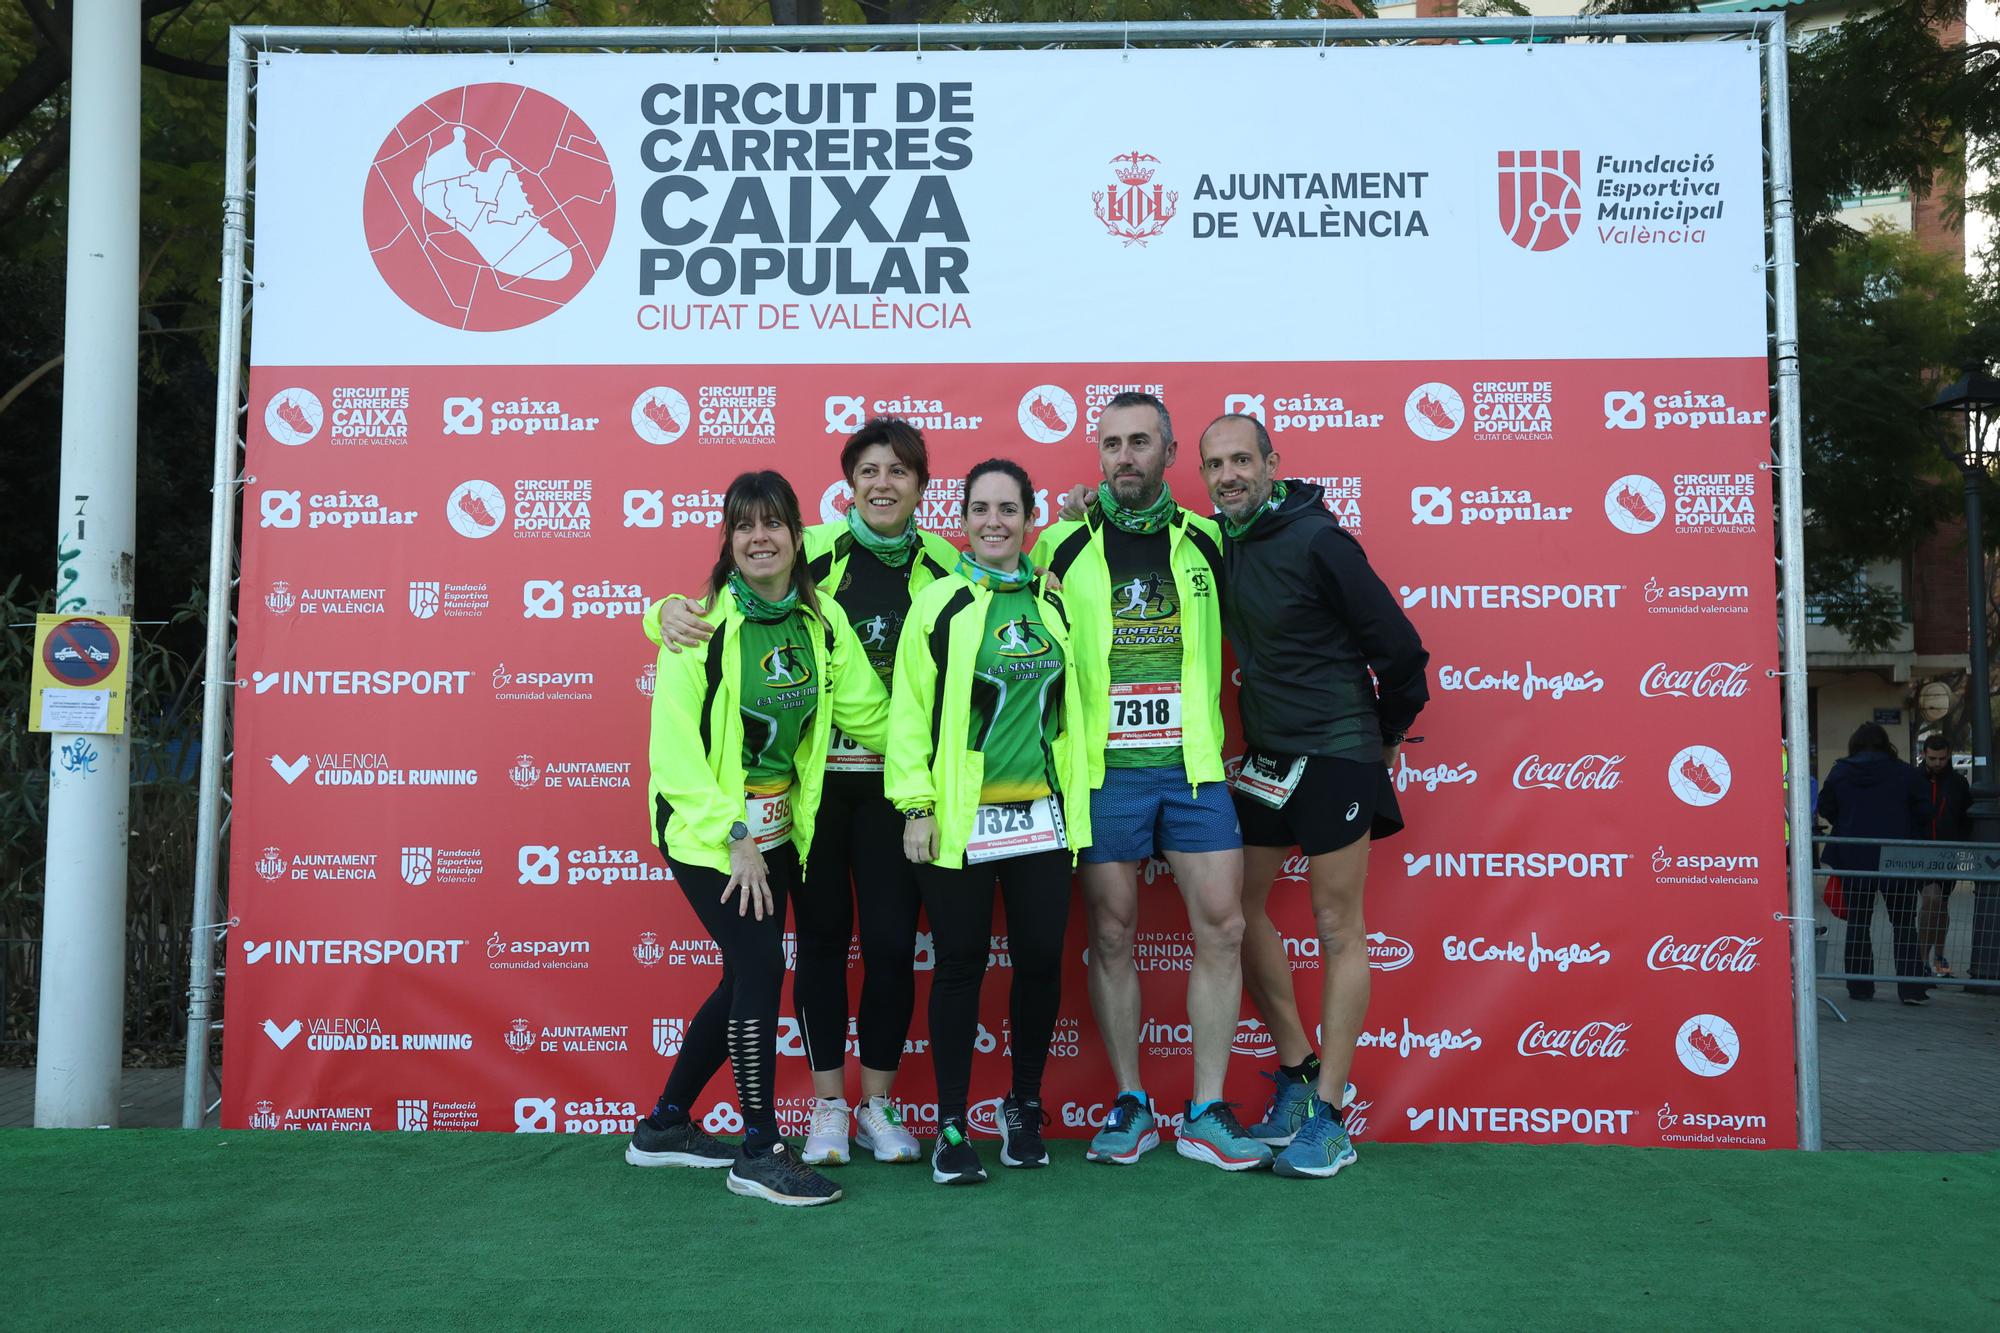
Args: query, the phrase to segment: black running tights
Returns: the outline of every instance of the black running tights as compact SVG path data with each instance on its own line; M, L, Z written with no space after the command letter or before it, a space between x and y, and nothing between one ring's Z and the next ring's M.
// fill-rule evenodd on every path
M989 957L995 879L999 881L1006 912L1007 938L1013 973L1010 1001L1013 1094L1037 1098L1060 1006L1062 946L1068 917L1072 869L1068 851L1051 851L955 870L923 865L917 871L935 948L935 968L929 1002L931 1051L937 1082L940 1123L966 1115L975 1042L979 1028L979 996Z
M766 854L774 909L760 921L751 913L738 914L736 894L726 904L720 900L729 876L712 869L668 858L675 878L700 921L721 948L723 963L719 984L687 1025L683 1043L654 1112L657 1121L672 1124L687 1118L702 1090L726 1060L731 1064L745 1130L745 1150L755 1155L778 1142L774 1097L777 1016L785 974L783 943L787 903L799 883L799 862L795 850L786 844Z
M793 997L813 1071L842 1070L849 1019L848 960L858 903L863 977L856 1023L861 1064L868 1069L894 1072L899 1066L915 1005L914 946L921 902L914 868L902 852L903 817L883 798L880 775L828 773L803 886L793 899L797 952Z

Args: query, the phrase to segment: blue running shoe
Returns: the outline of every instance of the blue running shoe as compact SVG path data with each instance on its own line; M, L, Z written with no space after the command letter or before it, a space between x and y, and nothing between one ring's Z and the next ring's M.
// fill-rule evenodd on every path
M1124 1094L1117 1099L1107 1117L1104 1125L1094 1137L1086 1153L1087 1160L1127 1165L1135 1164L1143 1154L1159 1145L1155 1114L1135 1097Z
M1312 1082L1293 1079L1275 1071L1262 1074L1276 1085L1271 1102L1261 1121L1247 1130L1250 1136L1275 1148L1280 1148L1290 1144L1311 1113L1310 1108L1315 1099L1315 1087ZM1343 1110L1356 1100L1356 1089L1351 1082L1344 1085L1341 1106Z
M1291 1143L1275 1160L1273 1168L1275 1175L1296 1178L1329 1178L1357 1161L1357 1155L1336 1109L1314 1099L1312 1112Z

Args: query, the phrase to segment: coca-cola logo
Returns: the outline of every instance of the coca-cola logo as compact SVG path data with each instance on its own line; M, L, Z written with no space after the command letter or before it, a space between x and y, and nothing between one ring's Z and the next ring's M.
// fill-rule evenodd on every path
M1287 857L1281 865L1276 882L1308 884L1310 876L1310 858L1301 854L1294 854Z
M1570 760L1544 759L1540 754L1530 754L1521 760L1513 773L1513 784L1516 789L1611 790L1618 786L1622 777L1620 767L1626 756L1592 753Z
M1521 1055L1605 1059L1615 1059L1623 1056L1628 1046L1623 1036L1631 1030L1632 1024L1593 1021L1574 1028L1552 1028L1538 1019L1523 1030L1517 1042L1517 1050Z
M1718 661L1696 668L1673 668L1663 661L1657 662L1643 673L1640 684L1640 694L1646 698L1665 697L1731 699L1744 697L1749 689L1751 664Z
M1679 942L1671 933L1657 939L1647 952L1646 965L1651 971L1673 970L1707 973L1748 973L1754 970L1759 960L1757 948L1762 942L1761 937L1722 935L1709 942Z

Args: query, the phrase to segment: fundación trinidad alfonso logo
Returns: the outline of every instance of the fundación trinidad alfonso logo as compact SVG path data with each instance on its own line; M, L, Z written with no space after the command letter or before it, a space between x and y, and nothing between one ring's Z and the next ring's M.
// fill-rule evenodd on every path
M1512 242L1533 253L1559 248L1573 238L1582 218L1580 150L1501 150L1498 154L1498 201L1500 226Z
M568 107L539 91L508 83L481 83L441 92L410 112L388 133L371 166L362 200L365 241L385 282L411 309L440 324L473 332L520 328L553 313L577 295L602 265L616 217L613 173L604 149L591 129Z
M274 440L286 446L298 446L309 442L319 433L324 421L324 408L317 395L308 389L296 387L286 389L273 396L267 404L264 421L267 431Z
M1153 180L1161 160L1152 155L1129 151L1110 160L1115 182L1105 189L1092 192L1095 215L1108 232L1128 247L1135 243L1143 246L1163 232L1176 213L1179 195Z

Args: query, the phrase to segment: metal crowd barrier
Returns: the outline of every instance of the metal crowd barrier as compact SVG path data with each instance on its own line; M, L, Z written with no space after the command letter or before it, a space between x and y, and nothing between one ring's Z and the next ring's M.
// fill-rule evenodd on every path
M1815 865L1812 872L1821 889L1815 905L1816 979L1862 984L1957 986L1979 993L2000 994L2000 845L1925 840L1816 836L1812 839L1816 863L1826 848L1849 846L1880 848L1878 868L1854 870ZM1838 876L1850 908L1866 899L1863 918L1842 920L1825 903L1826 880ZM1914 973L1898 965L1896 944L1898 928L1916 932ZM1939 977L1930 966L1940 910L1943 918L1942 950L1953 976ZM1865 968L1850 966L1849 943L1868 961ZM1927 896L1926 888L1942 884L1942 891ZM1865 945L1852 936L1865 931Z

